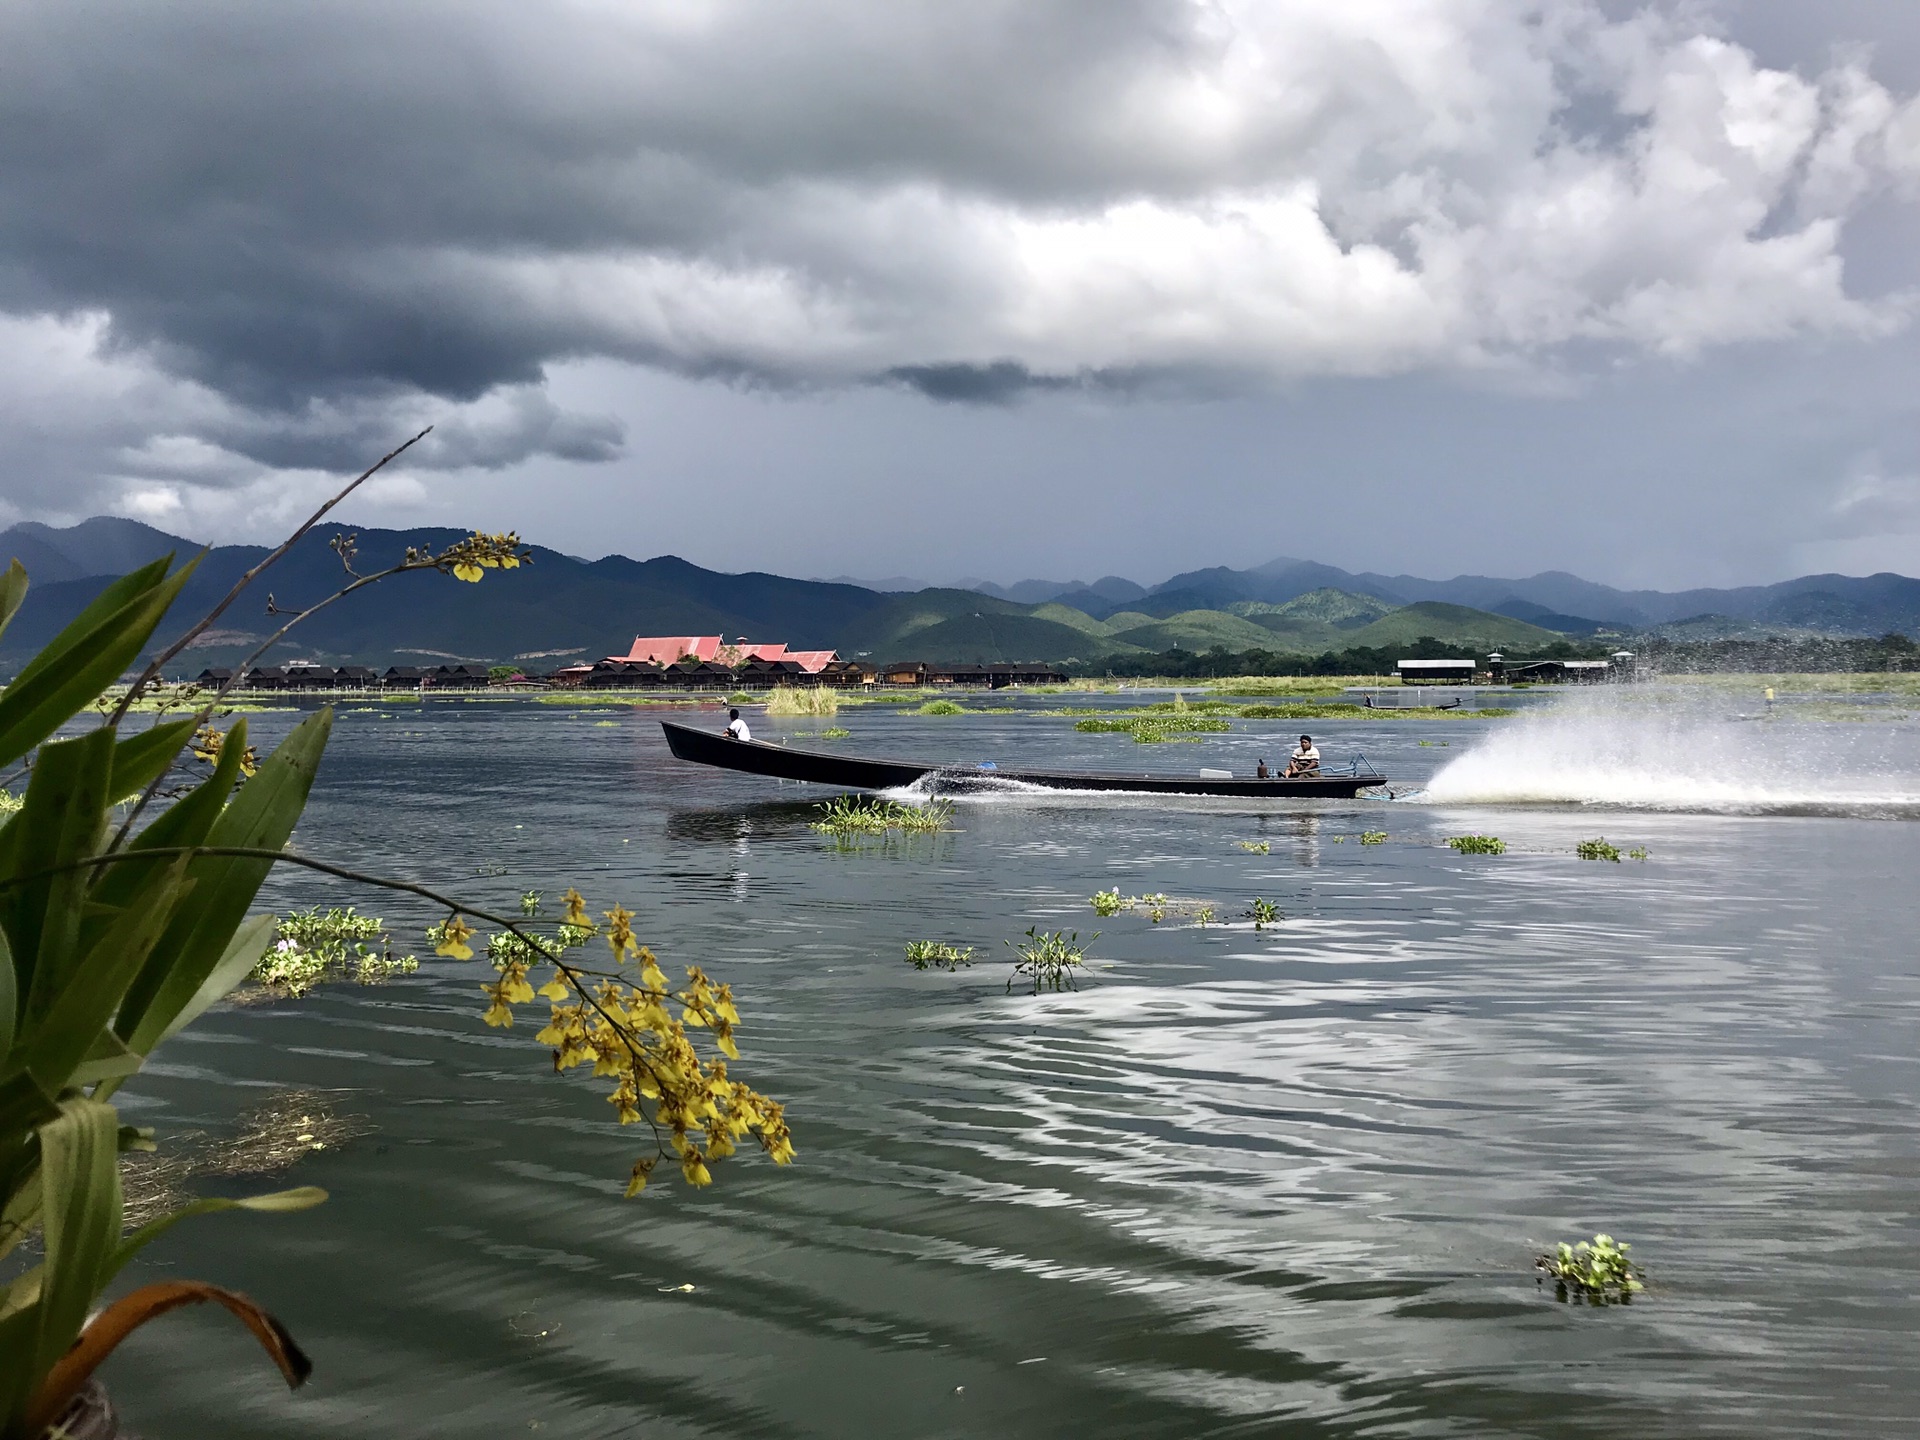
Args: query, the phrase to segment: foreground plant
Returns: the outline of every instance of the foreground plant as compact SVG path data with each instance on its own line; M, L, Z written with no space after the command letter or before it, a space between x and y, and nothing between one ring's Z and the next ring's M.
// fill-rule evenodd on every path
M1371 830L1362 832L1359 838L1362 845L1367 846L1379 845L1386 842L1389 837L1388 832Z
M1501 838L1474 834L1450 837L1445 843L1460 854L1473 854L1496 855L1503 854L1507 848L1505 843Z
M1237 841L1238 847L1251 853L1264 854L1270 854L1271 841L1261 840L1259 841Z
M1077 989L1074 974L1085 967L1085 948L1079 943L1077 931L1069 935L1065 931L1039 932L1037 926L1027 929L1025 943L1004 942L1016 951L1013 972L1007 983L1009 993L1017 979L1031 977L1034 995L1044 988L1057 992L1063 989ZM1099 938L1099 932L1095 932L1088 943Z
M1559 1243L1554 1253L1537 1256L1535 1267L1555 1279L1562 1300L1570 1295L1596 1304L1625 1303L1645 1288L1639 1276L1645 1272L1628 1258L1629 1245L1615 1242L1610 1235L1597 1234L1591 1242Z
M973 947L959 947L929 940L914 940L905 945L905 958L916 970L943 969L951 972L970 967L974 957Z
M242 1319L293 1385L311 1369L282 1327L245 1296L194 1281L166 1279L101 1305L106 1289L141 1248L184 1218L220 1210L289 1211L320 1203L325 1193L310 1186L247 1199L197 1199L126 1233L120 1162L123 1152L153 1149L151 1133L122 1125L109 1099L161 1044L226 996L258 965L282 921L247 911L273 865L290 862L342 879L405 891L446 906L468 937L459 903L421 887L358 873L285 849L306 802L331 727L331 709L307 717L264 759L251 751L243 718L224 731L210 725L222 692L196 695L194 712L122 733L162 670L344 497L407 447L403 445L336 495L146 668L88 732L57 740L137 659L199 561L174 569L170 555L112 582L0 692L0 771L0 789L27 774L20 806L0 827L0 1261L10 1273L0 1289L0 1437L28 1440L68 1413L96 1368L133 1329L181 1305L215 1302ZM616 910L607 914L618 965L640 961L638 987L557 962L550 989L579 1000L579 1030L555 1008L556 1044L573 1062L612 1066L661 1141L679 1148L689 1180L703 1184L703 1161L720 1153L745 1117L778 1162L792 1157L777 1106L727 1080L722 1066L690 1057L686 1026L708 1026L722 1052L731 1053L732 997L696 972L670 997L684 1007L678 1021L644 1012L664 1005L665 982ZM269 645L300 619L384 575L429 568L467 582L524 563L515 536L475 534L437 553L415 551L376 577L355 573L353 537L335 539L349 583L280 626ZM488 1019L497 1025L525 982L521 958L508 953ZM0 578L0 632L25 599L28 578L17 561ZM162 797L172 804L142 828L144 810ZM626 1036L606 1041L601 1023Z
M1602 837L1596 839L1579 842L1576 848L1576 855L1582 859L1608 861L1619 863L1621 859L1621 851Z
M1277 905L1262 898L1255 898L1248 914L1253 921L1255 930L1264 929L1267 925L1275 923L1282 917Z

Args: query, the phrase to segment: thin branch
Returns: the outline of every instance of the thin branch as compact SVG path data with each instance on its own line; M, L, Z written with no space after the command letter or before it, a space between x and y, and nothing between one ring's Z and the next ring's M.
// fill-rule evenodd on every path
M165 666L215 623L256 577L281 558L322 519L364 482L430 433L433 427L428 426L369 467L323 504L277 548L244 574L217 605L153 661L133 684L108 722L116 726L140 692L162 673Z

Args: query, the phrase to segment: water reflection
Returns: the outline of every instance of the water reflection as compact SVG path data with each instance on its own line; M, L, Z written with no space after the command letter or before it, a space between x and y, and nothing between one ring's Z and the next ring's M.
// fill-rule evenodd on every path
M486 718L425 719L399 774L370 726L343 729L300 839L304 847L381 851L425 880L462 876L494 857L510 873L467 883L623 897L667 965L699 963L741 996L741 1076L790 1102L801 1163L790 1173L732 1161L713 1190L618 1198L632 1149L593 1090L552 1074L527 1033L479 1025L475 968L431 959L403 982L216 1014L183 1036L129 1097L143 1124L225 1133L263 1088L320 1087L380 1135L305 1156L283 1183L325 1184L333 1201L308 1215L181 1226L140 1275L206 1274L272 1303L317 1360L317 1379L293 1401L258 1384L216 1318L186 1314L140 1332L110 1378L145 1436L361 1436L371 1413L395 1433L746 1436L1663 1436L1900 1434L1920 1402L1908 1355L1920 1312L1907 1179L1920 1146L1911 901L1884 878L1920 867L1920 828L1865 821L1616 813L1608 838L1651 848L1647 863L1583 863L1571 851L1597 827L1577 812L1335 802L1299 810L1017 798L963 803L952 832L843 846L810 830L814 799L769 798L762 782L675 767L646 726L600 730L495 706ZM1068 720L862 715L854 722L873 753L997 752L1077 764L1100 758ZM1647 1296L1605 1312L1555 1304L1530 1267L1540 1249L1604 1229L1631 1241L1651 1272ZM1103 932L1078 993L1006 994L1003 945L1030 925ZM1320 745L1354 745L1414 781L1498 722L1329 724ZM1086 897L1105 888L1211 899L1225 920L1264 896L1289 917L1275 926L1092 916ZM977 947L973 971L913 972L901 948L918 937ZM512 794L514 830L448 803L471 783ZM1457 857L1439 841L1468 828L1504 836L1507 856ZM282 905L334 900L305 877L280 882Z

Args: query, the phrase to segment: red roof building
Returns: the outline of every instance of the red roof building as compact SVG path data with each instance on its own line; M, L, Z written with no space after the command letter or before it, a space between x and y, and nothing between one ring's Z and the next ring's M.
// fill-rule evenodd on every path
M790 651L784 643L754 643L742 638L729 646L720 635L636 637L627 655L607 658L667 666L689 656L699 661L734 666L752 660L796 662L806 674L817 674L836 658L834 650Z

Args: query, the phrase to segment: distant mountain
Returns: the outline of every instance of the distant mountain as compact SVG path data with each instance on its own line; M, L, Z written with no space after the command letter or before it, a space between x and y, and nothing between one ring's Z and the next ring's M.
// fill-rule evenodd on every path
M1680 592L1618 591L1554 571L1519 580L1466 576L1447 581L1360 574L1289 558L1241 572L1223 567L1180 574L1150 589L1111 575L1088 584L1064 581L1050 598L1034 602L957 586L894 592L859 584L713 572L671 555L638 562L618 555L590 562L536 547L532 567L469 586L430 573L404 576L331 607L300 626L275 657L379 665L435 658L546 663L624 652L636 634L721 633L883 661L1097 660L1177 648L1197 653L1218 647L1312 654L1358 646L1393 648L1429 637L1451 646L1525 653L1563 638L1652 629L1678 637L1920 633L1920 581L1896 575L1803 577L1774 586ZM63 529L28 522L0 534L0 559L18 555L33 581L27 601L0 641L0 666L18 665L117 575L170 550L184 559L199 547L133 520L100 517ZM279 622L266 614L268 595L283 613L331 594L345 577L327 529L306 538L182 658L181 671L243 659ZM203 614L267 548L223 545L208 551L175 610L180 617ZM409 545L439 549L462 532L360 530L360 569L391 564ZM1057 585L1036 580L1008 588L1025 596Z

